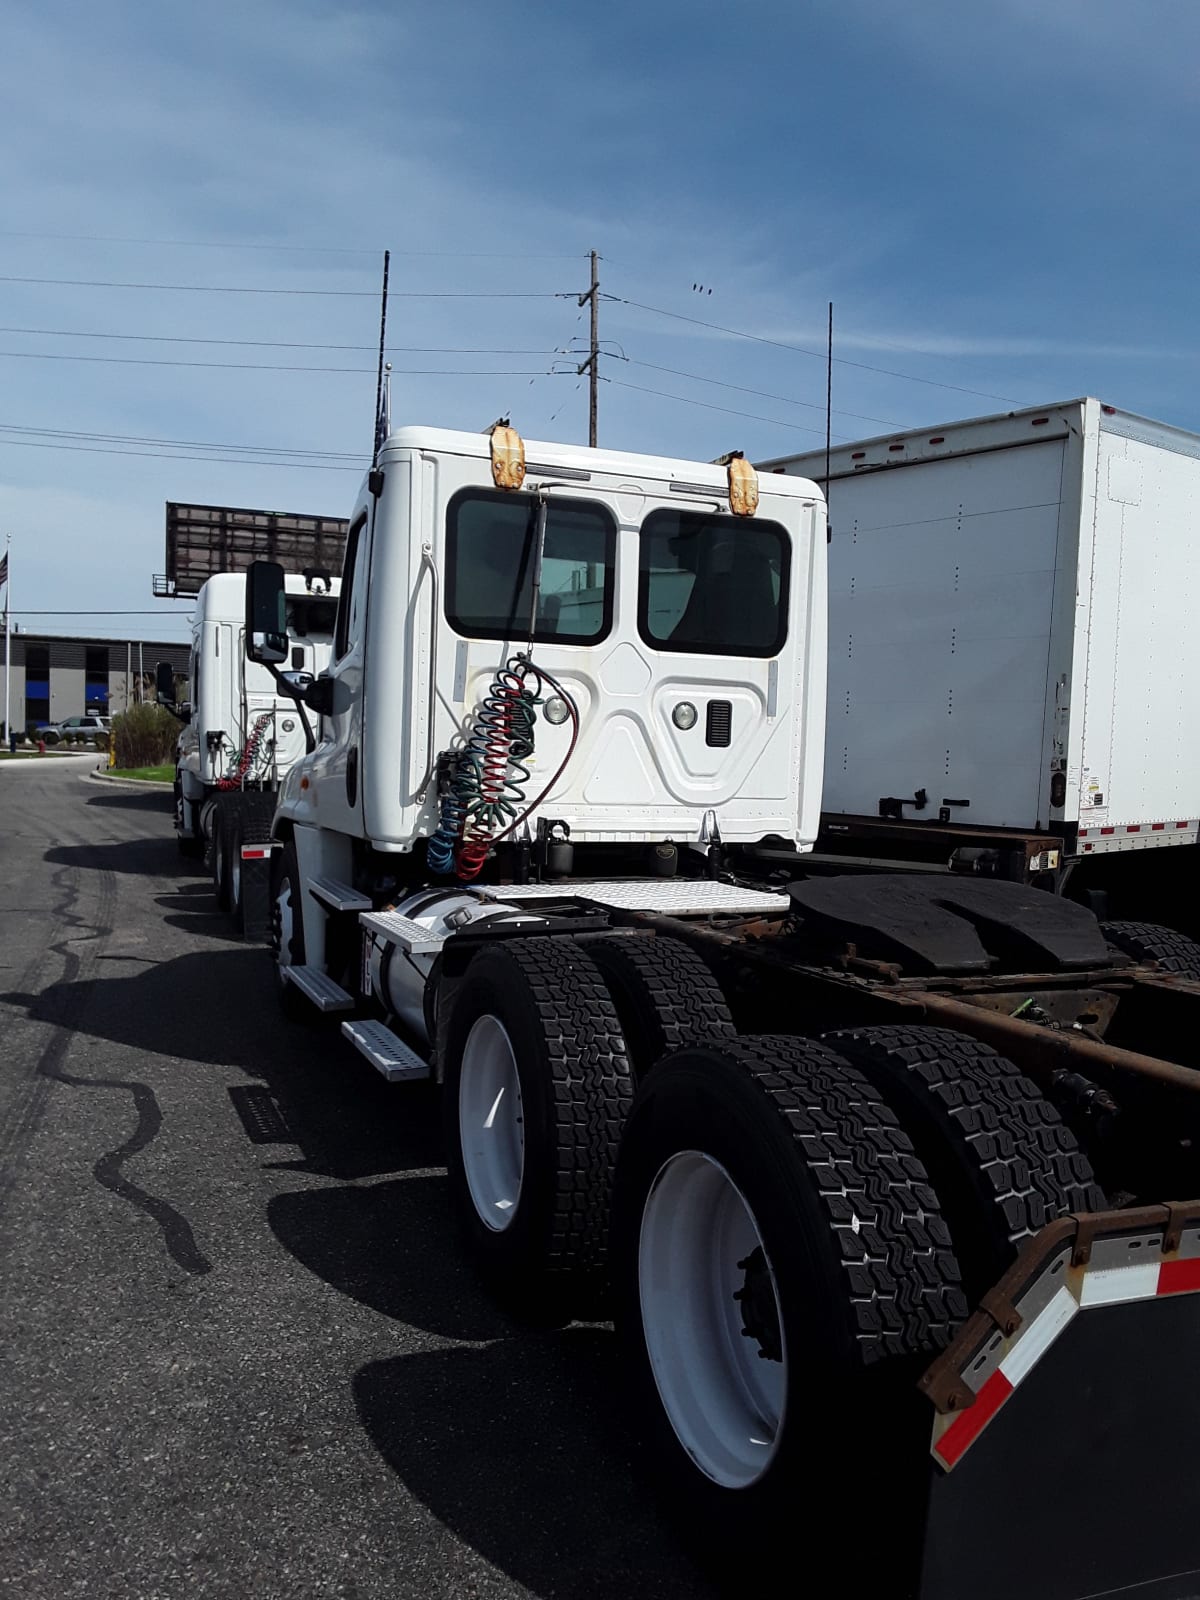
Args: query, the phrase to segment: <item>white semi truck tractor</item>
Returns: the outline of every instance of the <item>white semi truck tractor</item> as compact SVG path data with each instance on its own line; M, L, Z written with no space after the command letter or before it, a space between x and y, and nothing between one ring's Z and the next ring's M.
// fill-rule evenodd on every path
M186 723L178 741L174 790L177 840L183 854L210 857L219 906L243 922L241 846L268 836L279 783L310 742L311 724L294 693L328 667L331 652L338 580L325 573L287 574L284 585L287 650L282 666L266 667L248 658L245 645L246 574L224 573L213 576L200 589L192 618L188 704L175 710ZM158 664L159 701L174 705L174 675L169 663Z
M329 667L301 694L320 734L284 775L268 847L277 990L292 1015L333 1013L365 1062L397 1085L432 1079L443 1097L449 1187L480 1272L518 1314L616 1319L632 1426L645 1438L652 1490L743 1593L920 1595L921 1600L1074 1600L1099 1593L1180 1596L1179 1575L1200 1568L1199 1206L1198 1194L1200 947L1177 945L1184 972L1133 957L1110 942L1090 910L1025 884L914 870L909 863L808 864L820 812L826 676L826 511L812 480L756 474L738 455L715 465L530 442L500 424L485 437L409 426L387 435L354 509ZM247 587L247 654L278 671L290 661L287 582L278 566L255 564Z

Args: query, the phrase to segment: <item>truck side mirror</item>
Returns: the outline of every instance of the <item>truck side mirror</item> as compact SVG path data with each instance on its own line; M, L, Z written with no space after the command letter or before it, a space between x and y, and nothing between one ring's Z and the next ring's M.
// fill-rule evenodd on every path
M330 716L334 710L334 702L335 680L331 677L323 675L313 680L303 691L302 699L306 707L322 716Z
M175 676L174 669L171 663L167 661L160 661L156 663L155 673L156 695L158 703L165 705L173 705L175 701Z
M251 660L261 665L277 665L287 660L289 652L283 567L275 562L254 562L249 566L247 574L245 631L247 652Z

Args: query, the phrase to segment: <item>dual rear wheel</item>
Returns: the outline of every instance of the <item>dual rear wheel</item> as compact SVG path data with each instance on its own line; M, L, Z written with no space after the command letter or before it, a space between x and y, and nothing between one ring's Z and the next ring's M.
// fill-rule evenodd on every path
M800 1506L816 1531L847 1519L846 1482L910 1527L928 1445L928 1414L914 1380L1012 1260L1022 1240L1056 1215L1105 1204L1086 1159L1053 1109L1014 1065L979 1043L940 1029L859 1029L818 1040L736 1036L712 975L687 947L665 939L519 939L477 955L453 995L443 1032L448 1167L460 1214L483 1273L517 1307L569 1317L611 1308L619 1333L634 1416L658 1462L657 1483L710 1554L738 1559L794 1536Z

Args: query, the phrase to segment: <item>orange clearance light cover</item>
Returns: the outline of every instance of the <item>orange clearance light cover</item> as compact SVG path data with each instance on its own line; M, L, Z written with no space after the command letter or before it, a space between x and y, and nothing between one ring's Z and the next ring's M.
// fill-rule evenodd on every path
M727 465L729 501L730 510L734 515L752 517L758 508L759 498L758 476L753 466L738 452L730 458Z
M490 434L491 461L493 478L497 487L503 490L519 490L524 480L526 467L524 443L517 431L503 421L495 425Z
M302 791L308 789L310 780L307 776L303 776L300 781L300 788Z

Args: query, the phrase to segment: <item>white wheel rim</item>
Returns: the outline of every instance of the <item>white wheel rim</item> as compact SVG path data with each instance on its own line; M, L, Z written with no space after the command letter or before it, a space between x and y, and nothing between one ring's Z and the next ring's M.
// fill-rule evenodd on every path
M645 1202L639 1238L639 1293L644 1336L660 1399L679 1442L698 1468L717 1485L732 1489L748 1488L764 1474L775 1455L784 1422L789 1363L775 1278L753 1211L722 1165L700 1151L683 1151L669 1158L657 1175ZM770 1298L774 1301L774 1324L765 1337L777 1336L779 1360L762 1355L763 1339L745 1332L745 1318L756 1319L735 1296L747 1286L746 1262L753 1257L760 1312L770 1321Z
M282 970L292 964L292 943L294 928L290 880L285 878L281 883L276 903L279 932L279 945L276 955L278 969Z
M465 1042L459 1086L459 1134L466 1181L477 1214L489 1229L501 1233L509 1227L518 1208L525 1163L523 1104L515 1054L507 1032L495 1015L483 1014L473 1025Z

